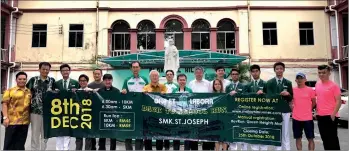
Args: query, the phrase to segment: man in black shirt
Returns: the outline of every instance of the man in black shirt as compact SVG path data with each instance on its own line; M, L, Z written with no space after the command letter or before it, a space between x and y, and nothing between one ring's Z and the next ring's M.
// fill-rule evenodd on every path
M104 87L104 84L101 78L102 76L102 70L100 69L95 69L93 72L94 81L87 85L89 86L86 87L93 89L99 89ZM85 141L85 150L96 150L96 139L94 138L86 138ZM104 138L99 138L99 149L97 150L106 150L106 139Z
M113 80L113 78L111 74L105 74L103 77L103 82L105 86L104 87L99 89L98 92L112 91L114 95L115 94L120 94L120 90L112 86ZM116 150L116 139L110 139L110 150ZM104 145L104 148L103 148L105 151L105 144L101 144L103 145ZM101 147L102 146L98 147L101 148L98 150L102 150ZM100 143L99 141L99 145L102 145L100 144Z

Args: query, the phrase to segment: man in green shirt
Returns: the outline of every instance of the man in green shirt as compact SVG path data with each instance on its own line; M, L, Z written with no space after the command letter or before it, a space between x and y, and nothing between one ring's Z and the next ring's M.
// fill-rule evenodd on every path
M225 91L226 93L230 93L230 95L235 95L237 93L243 93L244 89L244 85L243 84L239 82L239 75L240 73L238 69L234 68L233 68L230 73L231 79L232 77L232 81L225 89Z
M60 71L63 78L63 79L56 81L56 87L59 91L75 90L79 88L79 83L75 80L70 78L69 76L71 71L71 67L67 64L62 64L60 67ZM69 136L63 136L61 137L57 137L56 140L56 150L69 150L70 138ZM81 147L82 149L82 146Z
M143 90L144 86L148 84L148 80L144 77L140 76L139 73L141 69L141 65L140 62L136 61L133 61L131 64L131 68L133 75L125 79L122 89L121 93L125 94L128 92L143 92ZM143 150L143 139L136 139L135 142L135 150ZM132 139L126 139L125 142L125 149L128 150L133 150L132 141ZM147 147L149 147L148 145Z
M187 80L187 76L184 74L178 74L177 76L177 80L178 84L179 84L177 88L173 89L172 93L193 93L191 89L190 88L186 86Z
M173 80L174 78L174 71L172 70L168 70L164 73L166 73L166 78L167 82L163 84L167 87L167 93L172 93L173 90L177 88L178 88L178 84L176 82L175 84Z
M260 66L258 65L252 65L250 68L250 74L251 74L253 79L252 79L250 83L248 83L245 87L245 93L252 93L257 94L259 95L264 94L264 90L266 85L266 82L261 79L260 78L261 71L260 70ZM267 150L268 148L268 146L267 145L251 144L251 149L254 150ZM247 150L248 146L248 143L242 143L241 146L241 150Z
M285 70L285 64L281 62L278 62L274 64L274 72L276 73L276 77L269 80L268 81L266 85L266 90L267 94L272 95L278 94L282 96L286 102L290 103L292 101L293 97L293 92L292 85L291 81L288 80L283 77L283 74ZM289 129L290 113L282 113L283 118L282 129L282 146L278 146L275 150L290 150L290 134Z
M238 69L234 68L232 69L231 70L230 75L232 79L232 82L225 88L225 92L228 93L233 96L234 95L238 93L243 93L244 89L244 85L243 84L239 82L239 77L240 71ZM230 149L233 150L237 150L237 143L230 143L229 146Z

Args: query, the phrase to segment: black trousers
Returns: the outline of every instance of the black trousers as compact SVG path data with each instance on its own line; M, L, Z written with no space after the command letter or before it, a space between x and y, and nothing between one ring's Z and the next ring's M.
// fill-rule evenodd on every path
M173 150L180 150L180 140L173 140Z
M170 144L169 140L156 140L156 150L162 150L163 148L164 146L165 148L165 150L169 150L170 146Z
M110 139L110 150L116 150L116 139Z
M215 148L215 142L203 142L202 146L202 150L214 150Z
M135 150L143 150L143 139L136 139L135 142ZM125 139L125 146L126 150L133 150L132 139Z
M198 150L198 142L196 141L184 141L184 147L185 149L183 150Z
M337 129L338 123L338 118L337 118L333 121L330 116L317 116L318 124L318 126L321 138L323 142L324 149L327 150L340 150L340 146L339 142Z
M76 138L75 145L76 143L76 150L82 150L83 146L83 138ZM85 144L86 146L86 142L85 140Z
M99 144L98 142L99 146L99 149L97 150L106 150L106 138L99 138ZM110 150L116 150L116 139L110 139Z
M85 138L85 150L96 150L96 139L94 138Z
M4 147L3 149L6 150L25 150L25 143L27 138L28 130L29 125L9 125L5 130Z
M152 150L152 140L144 140L144 146L145 150Z

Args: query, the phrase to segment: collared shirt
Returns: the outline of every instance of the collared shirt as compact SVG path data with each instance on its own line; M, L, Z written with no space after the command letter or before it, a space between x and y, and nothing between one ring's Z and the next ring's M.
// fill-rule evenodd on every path
M31 113L43 115L43 103L44 95L45 97L47 91L54 90L55 88L55 81L53 78L49 77L48 77L44 80L41 79L40 76L34 76L36 77L32 77L28 82L26 86L29 90L30 89L32 95L31 108Z
M254 84L258 85L260 81L260 79L255 80L254 78L253 80L253 84Z
M154 84L149 84L147 85L143 88L143 92L151 92L166 93L167 91L167 89L165 85L164 84L160 84L152 85Z
M225 79L222 81L223 85L223 90L225 93L225 88L232 83L230 82L232 81ZM210 92L213 92L213 82L214 80L210 82Z
M193 92L189 87L185 86L184 89L184 91L182 91L181 92L180 87L178 87L171 92L174 93L192 93Z
M132 76L125 79L122 89L126 89L129 92L142 92L145 85L149 84L148 83L147 79L144 77L140 76L138 77Z
M190 82L188 87L191 89L192 89L193 92L198 93L208 93L212 92L210 90L210 82L207 80L203 79L199 81L195 79L196 80L193 80Z
M30 109L31 95L31 91L27 88L22 89L17 86L16 86L5 91L3 95L2 102L2 103L6 103L8 108L8 113L7 111L9 121L9 125L28 125L30 122Z
M178 84L171 82L173 83L169 83L167 82L163 84L167 87L167 93L172 93L173 90L179 87Z
M70 80L70 78L66 79L68 80L61 79L63 80L62 83L62 87L66 89L68 89ZM66 87L63 86L65 86L64 82L66 81Z
M282 84L283 84L283 80L284 78L283 77L279 79L280 78L275 77L277 84L278 86L279 82L280 79L281 83Z

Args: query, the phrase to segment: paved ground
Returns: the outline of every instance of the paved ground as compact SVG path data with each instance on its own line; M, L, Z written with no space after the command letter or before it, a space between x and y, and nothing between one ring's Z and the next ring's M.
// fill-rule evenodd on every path
M340 141L341 149L344 150L349 150L349 146L348 141L349 140L348 129L346 128L341 128L341 126L338 130L339 137ZM322 142L318 130L317 126L315 126L315 136L316 150L323 150ZM49 139L48 144L48 150L55 150L55 138L51 138L53 139ZM0 136L1 148L0 150L4 149L3 148L4 137L4 133L5 131L3 126L1 126L1 132ZM25 144L26 150L30 150L30 145L31 131L29 131L26 144L26 146ZM75 140L73 137L71 140L70 149L73 150L75 149ZM124 145L121 141L117 146L117 150L124 150ZM292 150L296 150L295 146L295 142L294 139L291 139L291 148ZM307 142L307 141L304 137L303 142L303 149L306 150ZM269 149L271 150L274 148L270 147ZM317 123L315 120L315 124L317 125ZM107 148L109 148L109 145L107 145ZM290 128L291 132L293 131ZM154 148L153 150L155 150L155 145ZM182 148L183 151L183 145L181 148Z

